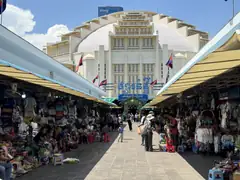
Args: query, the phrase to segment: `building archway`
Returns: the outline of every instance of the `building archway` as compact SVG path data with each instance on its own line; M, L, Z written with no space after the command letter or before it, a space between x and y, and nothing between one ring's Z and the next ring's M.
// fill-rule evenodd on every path
M129 113L129 112L134 114L140 110L144 104L141 100L138 99L133 97L134 98L129 98L123 102L124 111L125 113Z

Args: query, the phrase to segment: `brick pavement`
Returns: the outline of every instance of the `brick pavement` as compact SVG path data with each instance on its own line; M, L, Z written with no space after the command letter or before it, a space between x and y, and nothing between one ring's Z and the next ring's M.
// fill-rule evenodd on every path
M136 125L134 125L134 132L129 132L126 127L123 143L118 143L116 138L118 133L111 133L112 140L115 141L108 144L104 143L95 143L90 145L82 146L77 150L69 153L64 157L75 157L79 158L81 162L79 164L58 166L56 167L49 165L35 170L20 178L20 180L28 180L32 179L43 180L112 180L193 180L203 180L204 178L199 175L178 153L169 153L159 152L157 144L158 137L154 134L153 143L155 148L154 152L145 152L143 147L140 145L141 141L140 137L136 132Z

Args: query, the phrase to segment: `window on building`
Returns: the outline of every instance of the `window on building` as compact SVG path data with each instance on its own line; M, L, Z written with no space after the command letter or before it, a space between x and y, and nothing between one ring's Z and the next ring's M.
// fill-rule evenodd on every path
M122 63L121 68L121 73L125 72L124 71L124 65Z
M124 47L124 39L122 38L115 38L113 41L114 44L113 44L115 48Z
M118 75L117 83L119 83L121 81L121 77Z
M153 47L153 39L151 38L144 38L143 41L143 47Z
M132 65L128 64L128 72L131 72L131 66Z
M139 45L139 39L137 38L129 38L128 41L128 46L131 47L138 47Z
M107 67L106 69L106 64L104 64L104 79L106 79L106 71Z

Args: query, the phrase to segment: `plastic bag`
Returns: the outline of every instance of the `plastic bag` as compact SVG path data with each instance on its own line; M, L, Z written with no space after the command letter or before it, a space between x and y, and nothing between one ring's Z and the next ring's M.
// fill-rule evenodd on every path
M137 133L140 135L141 134L141 130L139 126L137 129Z

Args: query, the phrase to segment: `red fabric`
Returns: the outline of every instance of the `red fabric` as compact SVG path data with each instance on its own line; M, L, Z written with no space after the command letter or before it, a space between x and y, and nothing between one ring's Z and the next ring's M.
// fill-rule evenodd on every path
M99 87L104 86L102 85L107 85L107 79L103 80L99 85Z
M178 134L177 123L176 119L172 118L174 119L171 119L171 125L175 127L171 127L170 129L170 133L174 135Z
M173 146L173 141L169 138L166 137L166 148L167 152L175 152L175 146Z
M88 141L89 143L93 143L94 141L94 136L91 134L89 134L88 137Z
M151 87L152 87L157 84L157 80L154 80L154 81L150 83Z
M98 75L93 79L93 83L95 83L95 81L100 77Z
M106 132L104 135L104 142L110 142L110 138L108 134Z
M79 67L83 65L83 55L82 55L76 68L76 72L78 72L79 68Z

